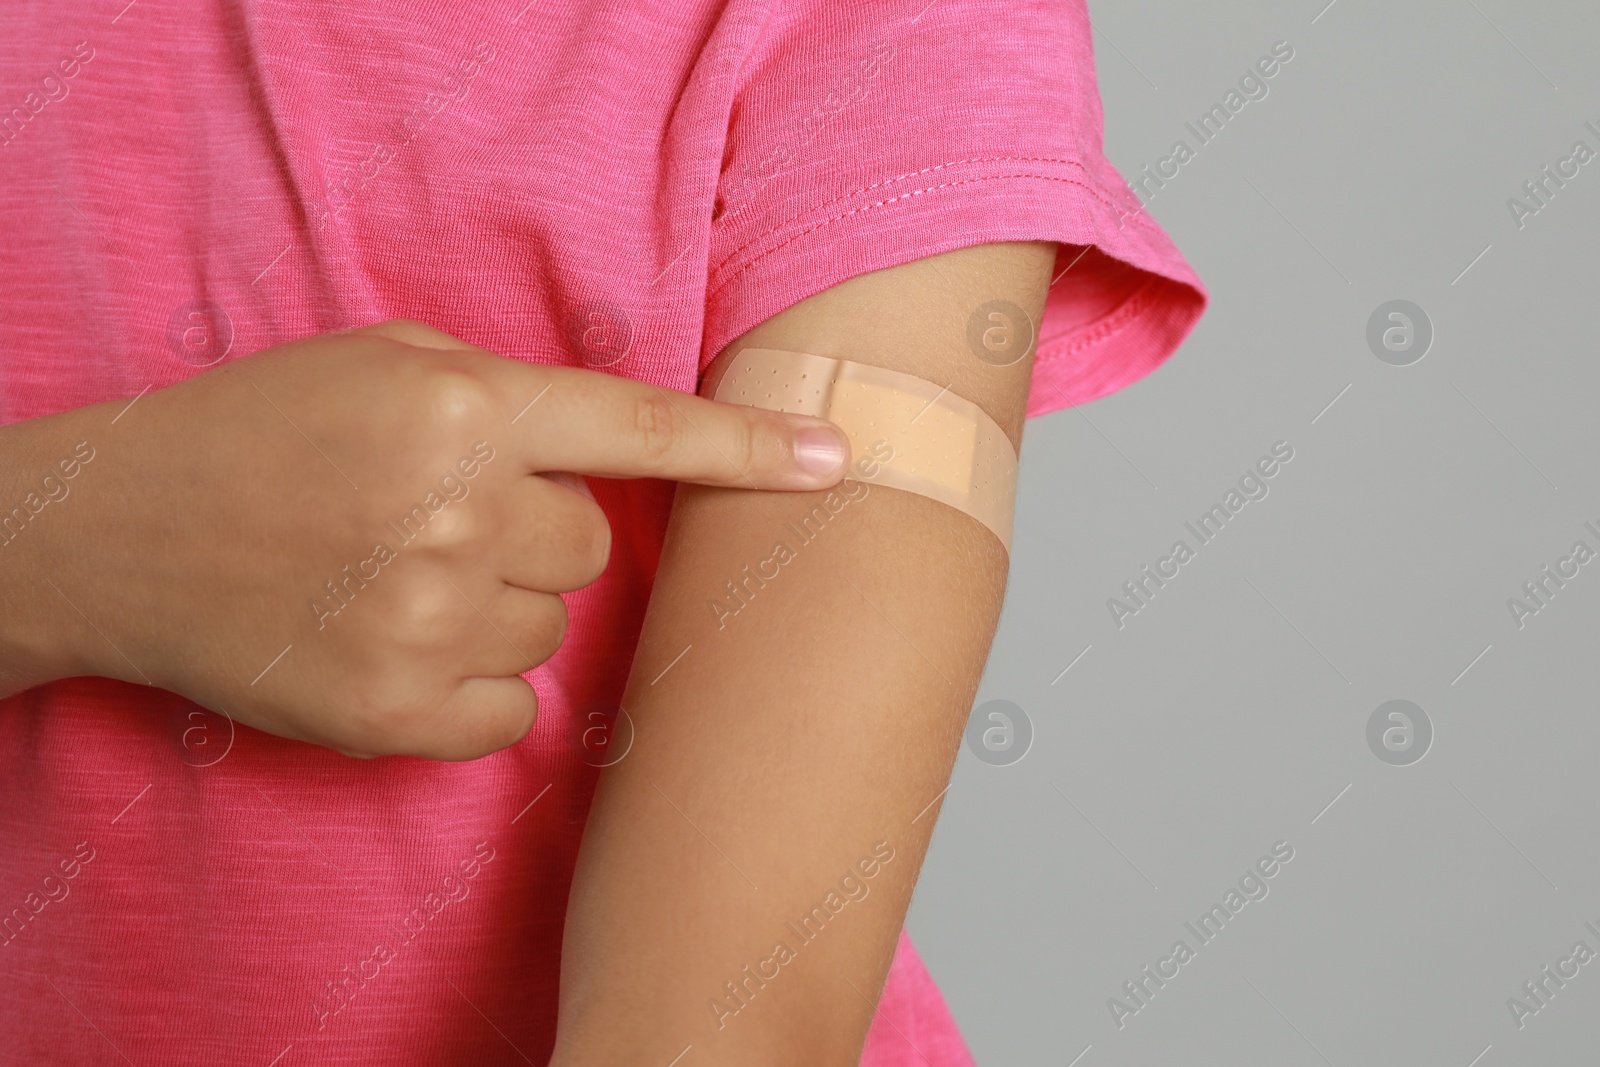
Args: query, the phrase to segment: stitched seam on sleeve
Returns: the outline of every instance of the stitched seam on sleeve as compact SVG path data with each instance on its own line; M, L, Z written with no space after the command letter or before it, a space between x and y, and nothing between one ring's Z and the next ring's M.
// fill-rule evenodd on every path
M890 198L859 206L829 218L821 220L760 253L718 283L708 294L708 298L714 297L741 275L763 259L793 242L829 225L865 211L899 202L917 196L949 188L986 181L1007 180L1018 178L1031 178L1074 185L1093 193L1098 192L1095 188L1075 179L1028 172L1012 174L987 175L950 182L902 193ZM757 243L751 242L724 259L718 271L741 252Z
M1152 275L1134 289L1118 307L1098 321L1093 327L1076 335L1070 334L1042 343L1038 359L1051 361L1075 353L1102 342L1118 333L1152 306L1159 297L1157 276Z
M971 164L1004 163L1051 163L1069 166L1081 171L1088 180L1082 181L1034 173L987 176L994 178L1030 177L1067 182L1082 187L1108 208L1120 209L1089 170L1078 161L1053 157L1021 157L1001 156L953 160L889 178L840 196L806 211L794 215L768 230L762 237L745 243L730 253L718 264L713 273L718 273L739 256L771 234L779 232L814 211L825 211L837 204L888 186L956 166ZM830 218L796 235L798 237L862 210L883 205L905 197L982 179L978 178L942 184L866 205ZM1153 232L1159 228L1154 220L1147 217L1142 210L1123 216ZM789 242L785 241L757 257L752 263ZM734 276L751 266L747 263Z
M1058 363L1073 354L1100 343L1113 336L1139 317L1159 298L1157 278L1152 277L1131 293L1118 307L1087 331L1074 336L1070 334L1048 341L1041 340L1035 358L1034 386L1045 384L1063 403L1063 407L1074 407L1086 401L1071 402L1065 391L1066 382L1058 383L1047 376L1039 377L1038 370Z

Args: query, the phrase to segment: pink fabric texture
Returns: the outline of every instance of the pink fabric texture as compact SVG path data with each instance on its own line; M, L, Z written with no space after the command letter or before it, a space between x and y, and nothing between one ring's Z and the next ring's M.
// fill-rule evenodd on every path
M1063 245L1039 340L1030 415L1089 401L1141 378L1171 354L1204 309L1205 289L1104 158L1088 18L1082 0L909 0L902 2L509 0L506 4L120 1L66 6L19 0L0 7L0 423L156 389L282 341L399 316L416 318L513 359L591 367L688 391L721 347L769 316L844 279L942 251L999 240L1055 240ZM0 1063L543 1064L552 1044L564 902L597 773L573 739L586 710L620 698L655 572L672 486L593 480L616 535L604 578L569 598L570 631L559 655L527 676L540 695L540 719L524 742L473 763L354 759L238 727L172 694L97 678L60 681L0 702ZM955 1067L972 1061L936 988L903 936L862 1064ZM72 491L95 492L89 463ZM92 615L92 586L73 598ZM115 425L93 446L115 448Z

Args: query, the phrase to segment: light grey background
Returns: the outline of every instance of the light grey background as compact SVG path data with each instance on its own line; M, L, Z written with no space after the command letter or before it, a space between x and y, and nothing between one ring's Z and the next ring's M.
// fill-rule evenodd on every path
M963 749L908 924L981 1065L1522 1065L1592 1063L1600 1046L1600 959L1588 964L1519 1029L1506 1002L1581 940L1600 953L1600 856L1595 634L1600 633L1600 559L1588 565L1519 630L1506 602L1580 539L1600 550L1600 479L1593 408L1600 159L1589 164L1518 230L1506 202L1581 139L1600 149L1585 120L1600 124L1600 10L1586 3L1519 5L1506 0L1172 3L1091 3L1109 157L1128 178L1154 162L1279 39L1295 57L1149 205L1212 291L1212 307L1181 350L1151 377L1106 399L1028 424L1008 603L978 700L1014 700L1033 721L1033 748L1014 766L990 766ZM1269 486L1119 631L1105 603L1170 545L1279 439L1295 452ZM1120 1030L1106 1003L1186 932L1279 839L1294 846L1294 860ZM1392 298L1415 301L1435 326L1431 351L1411 367L1382 363L1365 343L1368 315ZM1414 700L1434 723L1432 750L1410 767L1384 764L1366 744L1366 721L1382 702Z

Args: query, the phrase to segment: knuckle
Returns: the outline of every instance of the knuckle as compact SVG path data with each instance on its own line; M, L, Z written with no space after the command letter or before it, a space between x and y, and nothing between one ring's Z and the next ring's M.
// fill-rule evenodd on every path
M423 535L421 547L426 547L437 552L447 553L477 544L486 525L474 508L459 506L445 506L439 502L445 499L434 490L424 496L420 505L407 514L412 522L417 522L419 509L426 517L421 527Z
M404 367L414 359L417 350L400 338L385 323L341 334L337 357L355 362L360 370L367 373L390 374L397 367Z
M569 615L564 601L561 597L552 595L543 622L543 633L539 641L539 651L543 651L545 660L556 653L564 642L569 626Z
M585 564L584 573L589 576L586 580L592 582L603 574L609 562L613 539L613 532L603 512L596 506L596 515L593 521L587 525L588 539L586 551L581 557Z
M528 618L519 639L519 647L538 663L543 663L557 652L564 641L569 625L569 615L564 601L558 596L550 594Z
M682 439L681 417L668 398L657 392L637 399L634 411L634 427L637 443L646 466L653 471L663 469Z
M433 741L434 728L428 706L419 700L414 686L404 686L388 680L374 680L356 699L348 714L347 727L354 738L354 747L371 756L420 754L428 750Z
M489 385L476 375L441 360L427 370L425 378L425 417L429 426L446 431L470 432L485 426L493 397Z
M378 328L390 336L400 339L408 340L420 336L424 329L423 324L418 320L408 317L394 317L378 323Z
M529 698L522 707L519 714L513 716L508 723L508 739L501 747L507 747L524 739L532 730L537 718L537 699L530 686Z
M401 591L387 607L384 616L389 639L399 648L412 652L430 649L440 644L442 635L452 632L460 614L458 607L460 598L449 586L415 583Z
M455 339L450 335L420 320L406 317L397 317L384 322L377 328L386 335L411 346L437 350L441 341L449 342Z
M524 699L513 702L497 701L481 718L456 733L446 745L439 745L443 758L451 760L466 760L477 759L504 749L519 742L531 732L537 718L537 699L530 685Z
M585 585L593 581L604 571L609 559L613 534L603 512L596 506L591 504L563 526L564 540L561 551L565 564L571 567Z
M730 459L742 472L761 465L762 456L776 448L782 449L782 437L776 432L773 420L767 414L751 412L744 417L733 420L730 448Z
M349 338L366 338L374 342L374 347L390 358L402 357L408 354L420 344L426 336L428 328L418 320L407 318L392 318L367 325L334 332Z

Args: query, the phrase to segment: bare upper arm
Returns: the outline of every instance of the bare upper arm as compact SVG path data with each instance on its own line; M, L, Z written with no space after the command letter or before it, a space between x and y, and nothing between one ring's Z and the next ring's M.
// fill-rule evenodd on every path
M1057 248L1053 242L1006 242L971 246L854 277L795 304L732 341L708 367L699 392L709 397L732 357L747 346L803 351L906 372L942 385L983 408L1019 447L1032 363L1032 345L1016 363L998 365L1016 354L1039 323ZM991 347L982 358L969 340L973 316L990 301L1002 301L1022 310L1029 321L1001 321L982 314L978 332L989 330L992 344L1007 340L1002 331L1012 328L1011 349L999 354Z
M845 1065L858 1061L998 619L1008 562L999 542L974 519L925 496L843 483L838 492L770 492L680 484L624 704L634 725L634 746L600 781L575 876L563 950L560 1064L666 1061L689 1043L697 1064ZM968 320L988 300L1005 300L1038 322L1056 249L1050 243L978 246L861 276L810 297L743 335L714 360L700 392L711 395L728 360L746 345L780 348L874 364L935 381L982 407L1017 441L1025 412L1031 360L986 362L968 348ZM892 857L856 889L842 881L868 854ZM828 923L825 938L796 935L797 915ZM840 886L860 903L814 908ZM752 966L766 976L732 996Z

